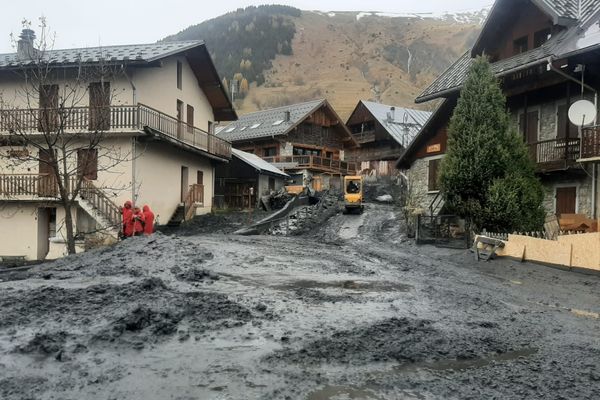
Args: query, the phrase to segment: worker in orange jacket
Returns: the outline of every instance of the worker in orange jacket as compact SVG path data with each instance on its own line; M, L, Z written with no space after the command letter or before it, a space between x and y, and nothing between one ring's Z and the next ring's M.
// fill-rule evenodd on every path
M134 227L132 222L133 212L132 206L133 206L131 201L126 201L121 209L122 217L122 229L123 237L129 237L133 236L134 232Z
M139 207L135 207L133 213L131 220L131 221L133 225L133 235L136 236L141 236L144 232L145 219L142 211Z
M143 213L145 222L144 231L144 235L150 235L154 233L154 224L155 216L148 205L144 205L143 208Z

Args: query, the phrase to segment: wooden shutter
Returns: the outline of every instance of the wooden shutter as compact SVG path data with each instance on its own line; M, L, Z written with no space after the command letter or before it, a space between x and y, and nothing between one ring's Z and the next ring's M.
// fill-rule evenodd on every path
M97 180L98 170L98 153L97 149L79 149L77 154L78 158L78 175L83 177L88 180Z
M556 189L556 214L559 216L563 214L576 214L577 187L560 187Z
M428 176L428 191L435 191L439 190L438 178L439 172L439 167L441 159L435 159L429 161Z

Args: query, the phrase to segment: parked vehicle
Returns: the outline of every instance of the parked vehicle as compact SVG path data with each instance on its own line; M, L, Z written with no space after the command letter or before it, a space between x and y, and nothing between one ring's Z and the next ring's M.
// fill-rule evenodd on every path
M356 211L362 213L364 209L363 198L363 190L364 184L362 176L345 176L344 179L344 213L350 213Z

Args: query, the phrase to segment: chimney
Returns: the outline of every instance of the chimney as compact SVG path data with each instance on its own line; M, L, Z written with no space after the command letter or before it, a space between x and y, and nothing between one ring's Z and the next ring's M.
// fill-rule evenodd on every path
M35 32L31 29L23 29L19 37L17 45L17 56L19 60L30 60L36 57L38 51L34 48Z
M390 114L391 118L390 122L393 122L395 119L395 108L393 105L390 109Z
M284 120L286 122L290 122L291 116L291 114L289 110L287 111L285 111Z

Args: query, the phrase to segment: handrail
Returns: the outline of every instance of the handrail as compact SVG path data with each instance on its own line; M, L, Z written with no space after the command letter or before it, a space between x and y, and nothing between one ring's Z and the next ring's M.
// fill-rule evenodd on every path
M534 161L538 164L565 162L574 162L580 157L581 147L581 139L577 137L573 137L571 138L558 138L539 141L528 144L530 154Z
M91 203L94 208L95 208L107 218L112 226L120 226L121 222L121 212L118 206L99 188L94 185L92 181L85 178L83 178L79 194L81 198Z
M186 221L192 219L194 215L198 203L204 203L204 185L200 184L194 184L190 186L188 192L184 201L184 218Z
M231 158L231 143L219 137L144 104L139 103L135 105L125 105L98 107L91 107L83 106L63 108L52 108L0 109L0 133L29 132L45 132L61 129L65 131L106 131L124 129L141 130L147 127L167 136L220 157Z
M326 158L321 156L305 155L297 155L285 156L279 155L281 156L263 157L264 160L271 163L297 163L296 167L303 168L309 168L322 169L337 172L344 172L350 174L356 173L357 169L357 163L338 160L335 160L331 158Z

